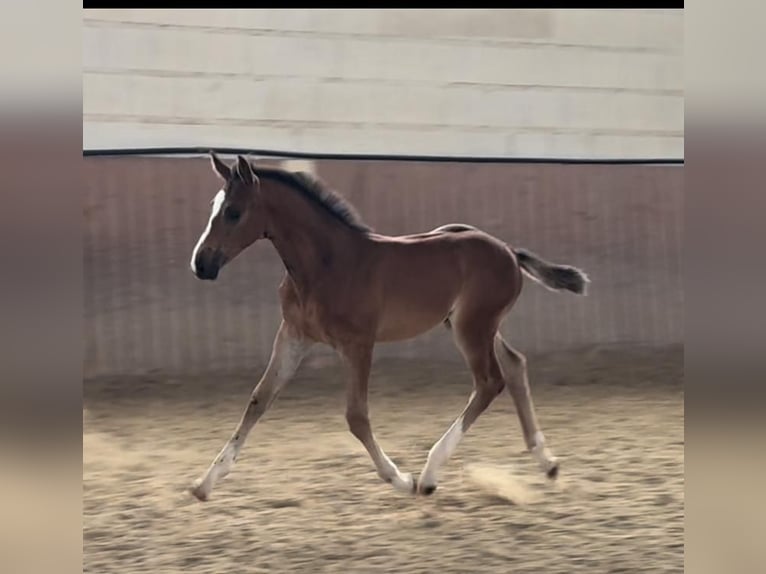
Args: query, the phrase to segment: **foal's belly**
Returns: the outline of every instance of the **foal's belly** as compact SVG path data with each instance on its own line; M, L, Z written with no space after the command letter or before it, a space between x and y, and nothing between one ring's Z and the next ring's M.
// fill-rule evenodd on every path
M416 337L443 323L447 317L451 308L450 304L428 309L421 308L415 311L405 313L401 312L390 312L381 317L375 341L384 342L390 342L406 340Z
M454 262L443 255L430 260L408 265L400 263L388 266L388 270L381 311L378 321L377 341L397 341L415 337L442 323L451 311L460 291L459 279L454 268Z

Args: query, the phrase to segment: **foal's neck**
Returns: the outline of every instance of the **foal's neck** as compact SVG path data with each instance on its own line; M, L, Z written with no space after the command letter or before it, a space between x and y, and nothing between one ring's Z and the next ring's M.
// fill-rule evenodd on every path
M262 178L261 182L268 220L266 231L267 236L272 242L300 293L306 295L324 277L338 270L352 267L364 244L364 234L338 220L300 192L284 184Z

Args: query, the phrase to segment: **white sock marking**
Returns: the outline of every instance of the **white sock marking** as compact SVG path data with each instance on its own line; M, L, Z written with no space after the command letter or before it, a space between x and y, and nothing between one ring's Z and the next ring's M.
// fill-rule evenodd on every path
M428 456L426 464L420 478L421 485L435 486L439 468L451 457L464 435L462 427L463 423L462 416L457 419L431 449Z
M557 461L556 457L553 456L545 444L545 438L542 432L539 431L534 434L534 445L531 451L543 471L547 472L556 465Z
M414 482L411 473L402 473L391 459L377 446L382 463L387 467L380 478L389 479L394 488L400 491L408 493L412 492Z

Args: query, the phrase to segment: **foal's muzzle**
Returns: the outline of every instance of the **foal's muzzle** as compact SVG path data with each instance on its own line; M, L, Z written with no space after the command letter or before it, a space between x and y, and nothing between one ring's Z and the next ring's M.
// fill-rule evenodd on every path
M225 262L225 258L220 252L211 250L201 250L196 256L194 262L194 267L193 271L198 278L204 280L215 280L217 277L221 268Z

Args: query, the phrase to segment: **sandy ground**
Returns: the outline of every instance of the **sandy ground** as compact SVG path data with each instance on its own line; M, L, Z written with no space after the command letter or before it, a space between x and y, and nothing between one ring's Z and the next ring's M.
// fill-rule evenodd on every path
M83 485L84 571L93 573L174 572L238 573L243 572L398 572L521 573L682 572L684 551L684 458L683 363L681 349L661 350L597 351L530 358L533 394L542 427L562 466L559 481L549 483L526 452L510 396L505 392L476 423L442 473L438 491L431 497L406 496L379 480L365 451L345 429L342 372L336 365L303 369L255 429L232 473L218 485L208 503L198 503L185 490L207 466L233 430L253 384L253 378L178 379L159 377L88 380L84 386ZM462 365L387 360L375 365L371 390L372 423L382 445L403 471L419 473L429 448L466 404L471 382Z

